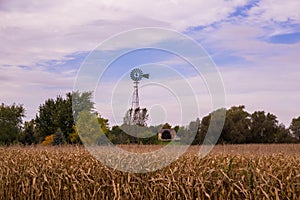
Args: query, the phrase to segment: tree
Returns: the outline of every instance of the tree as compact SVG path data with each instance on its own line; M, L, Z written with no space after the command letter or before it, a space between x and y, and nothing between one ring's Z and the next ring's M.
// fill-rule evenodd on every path
M203 117L200 124L200 128L198 134L196 136L194 142L193 140L193 144L202 144L206 135L207 135L207 132L210 124L211 114L208 115Z
M177 131L176 133L178 134L175 134L179 137L182 144L189 144L190 138L187 137L189 137L188 132L189 131L187 127L183 126L180 126Z
M90 111L88 112L94 113L94 103L92 100L92 92L84 92L80 93L79 91L74 91L76 92L68 93L67 94L67 98L70 102L69 103L71 106L72 114L75 120L75 122L78 118L79 113L85 110L86 111Z
M291 124L289 128L294 135L300 140L300 116L297 118L293 118Z
M109 120L102 117L101 116L100 114L96 113L98 122L101 128L103 133L106 134L108 134L109 130L109 122L108 122Z
M198 118L194 121L192 121L189 123L188 130L182 139L183 140L189 144L195 144L199 142L198 139L199 141L198 135L199 137L200 123L200 119Z
M148 112L146 108L138 108L134 109L130 108L126 113L124 118L123 119L123 123L120 127L126 134L130 134L128 136L130 143L142 143L142 138L140 138L146 136L143 134L147 132L147 121L149 116L147 112ZM150 132L146 133L149 134Z
M215 143L222 141L218 139L221 137L224 124L224 120L226 113L226 109L224 108L220 108L210 113L206 116L203 117L200 124L199 130L193 142L193 144L217 144Z
M224 108L213 112L215 116L215 120L211 120L212 113L202 118L199 132L192 144L202 144L205 137L206 137L209 126L210 127L212 138L207 138L208 143L215 140L214 135L215 132L219 132L222 127L222 131L218 141L218 143L283 143L287 143L296 142L289 132L283 124L278 124L277 117L273 114L269 113L265 113L265 111L256 111L250 115L249 113L244 110L245 106L232 106L227 112ZM220 123L222 118L222 113L226 112L226 116L224 126L223 128ZM290 128L294 127L291 124ZM294 128L293 130L298 130ZM223 111L219 113L219 111Z
M72 111L69 110L68 107L67 101L65 100L60 96L59 96L54 100L55 99L50 99L46 100L44 104L39 107L38 115L36 117L35 121L36 125L36 129L39 135L39 139L40 141L44 140L46 136L53 134L57 131L58 127L59 129L60 127L63 132L70 132L70 130L74 124L73 122L72 115Z
M177 125L174 127L174 129L176 132L177 133L180 127L181 126Z
M98 125L99 124L102 131L105 135L108 135L109 131L109 126L108 119L103 118L102 116L97 113L94 114L97 116ZM82 144L81 140L80 139L80 134L76 125L74 125L73 128L73 132L69 134L70 142L73 144ZM77 121L78 123L78 120Z
M25 110L22 105L17 105L13 104L12 106L7 106L2 103L0 107L0 143L3 144L11 144L11 143L16 141L18 137L21 132L22 123L23 123L22 119L25 115L24 114Z
M250 114L244 110L245 106L243 105L239 105L241 106L234 106L227 110L226 115L224 126L220 137L220 143L244 143L246 142L246 138L249 133L250 127Z
M80 141L80 137L78 131L78 127L77 129L76 125L74 125L73 128L74 131L68 135L70 135L70 140L71 144L82 144L81 139Z
M103 137L106 137L101 128L101 127L98 122L97 116L93 113L90 112L86 110L83 111L81 111L78 115L78 119L76 125L78 129L79 135L82 142L86 145L92 145L105 144L109 144L109 141Z
M56 132L59 127L67 143L71 143L70 135L74 133L74 129L75 121L78 117L79 113L84 110L91 112L94 108L94 104L91 100L92 96L92 92L85 92L81 93L77 91L78 92L67 93L65 99L60 96L55 99L50 99L46 100L44 104L40 105L38 113L35 120L36 126L36 130L39 137L39 141L43 141L45 137L52 134Z
M279 124L275 137L275 142L278 143L295 143L299 141L294 137L291 134L289 130L285 128L284 124Z
M58 128L53 137L53 141L52 144L55 145L61 145L66 143L64 136L60 128Z
M210 133L205 143L212 144L217 143L245 143L247 134L249 134L250 124L250 114L244 110L246 106L241 105L239 106L234 106L227 110L225 108L221 108L217 110L202 118L198 135L196 135L196 140L192 143L199 144L203 143L205 137L206 137L208 130L210 130ZM225 116L225 122L223 121ZM213 115L213 120L212 118Z
M32 120L28 122L25 122L24 127L24 129L19 136L19 142L20 142L25 145L27 145L36 144L37 142L35 131L35 127L34 120Z
M251 116L251 133L249 139L248 137L248 142L251 143L271 143L275 142L276 134L279 130L278 122L277 118L274 114L268 113L266 115L265 111L255 111Z
M108 135L108 139L114 144L129 144L130 142L129 135L128 135L118 126L113 126L111 130L109 131Z
M147 121L149 116L148 114L148 110L145 108L138 108L134 109L130 108L126 113L124 118L123 119L123 123L128 125L132 125L145 126L143 127L147 126Z

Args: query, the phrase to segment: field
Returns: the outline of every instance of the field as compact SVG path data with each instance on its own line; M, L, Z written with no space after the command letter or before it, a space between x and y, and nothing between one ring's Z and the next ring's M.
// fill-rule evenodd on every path
M197 157L198 147L190 147L184 155L167 167L154 172L137 174L119 171L106 166L90 155L88 151L82 147L76 146L48 147L22 147L18 146L6 147L0 147L0 199L299 199L300 195L300 144L254 145L217 145L210 154L203 158ZM129 151L144 152L155 150L161 146L130 146L121 146Z

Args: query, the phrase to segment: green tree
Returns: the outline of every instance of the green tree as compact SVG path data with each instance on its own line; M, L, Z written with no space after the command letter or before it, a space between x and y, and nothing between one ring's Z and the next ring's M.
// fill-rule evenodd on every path
M34 120L32 120L28 122L25 122L24 127L24 129L21 133L18 140L20 140L18 141L25 145L29 145L37 143L37 141L35 131L35 127Z
M284 125L285 124L279 124L275 137L275 142L278 143L295 143L299 141L294 137L293 138L290 132L288 128L287 130Z
M207 133L210 123L211 114L208 115L203 117L200 124L200 128L198 134L196 136L194 142L193 140L193 144L202 144L206 135L207 135Z
M64 135L61 130L62 129L58 128L53 137L53 141L52 144L55 145L62 145L66 143L64 136Z
M98 123L99 124L101 128L103 133L106 134L108 134L109 130L109 120L102 117L101 116L100 114L96 113L97 117Z
M141 144L158 144L159 141L158 140L157 133L153 133L149 128L144 132L141 134L145 136L146 137L141 138L140 141Z
M75 120L75 122L78 118L79 113L85 110L90 112L93 113L94 113L94 103L92 100L92 92L83 92L75 91L71 93L69 93L67 94L67 98L70 102L69 103L71 106L72 113Z
M184 144L188 144L188 143L190 139L188 137L188 128L184 126L179 126L178 130L176 135L181 139L181 143Z
M123 123L128 125L132 125L145 126L143 127L147 126L147 121L149 117L148 112L149 111L145 108L138 108L134 109L130 108L126 113L124 118L123 119Z
M181 126L177 125L174 127L174 129L176 132L177 133L180 127Z
M224 119L226 114L226 110L225 108L221 108L214 111L206 116L203 117L200 124L200 128L195 138L195 141L193 141L193 144L214 144L221 141L218 139L220 138L223 132L224 123ZM208 131L210 131L209 133L208 135Z
M128 136L130 143L138 143L138 144L142 143L143 138L147 132L148 135L150 132L145 130L147 130L147 121L149 116L148 114L148 110L145 108L138 108L134 109L130 108L126 113L124 118L123 119L123 123L120 127L125 133L129 134Z
M300 116L297 118L293 118L291 124L289 128L293 134L297 137L298 137L298 140L300 140Z
M249 135L250 127L250 115L246 110L245 112L245 108L244 104L239 106L234 106L227 110L226 115L224 126L219 140L220 143L245 143L247 135Z
M114 144L129 144L130 142L129 135L128 135L118 126L113 126L109 132L108 135L109 140Z
M82 111L78 114L78 119L76 125L78 129L79 135L82 142L86 145L92 145L105 144L109 144L109 141L104 138L105 136L99 123L98 122L97 115L86 110Z
M59 96L54 100L55 99L50 99L46 100L44 104L39 107L38 115L36 117L35 121L36 125L36 129L38 133L40 142L41 140L42 142L45 138L47 136L55 133L59 127L64 132L69 132L73 125L72 112L66 112L67 110L68 105L65 103L68 101L64 100L61 96Z
M278 122L277 118L274 114L268 113L266 115L265 111L255 111L251 116L251 133L249 139L248 137L248 142L253 143L271 143L276 142L276 134L279 130Z
M36 126L36 130L39 137L39 142L43 141L46 136L54 134L59 127L62 132L67 143L72 143L70 136L74 131L75 119L77 119L80 112L84 110L91 111L94 109L94 104L91 100L92 96L92 92L85 92L81 93L77 91L78 92L67 93L65 99L60 96L55 99L50 99L46 100L44 104L40 105L38 113L35 120Z
M198 135L196 135L196 139L193 143L199 144L203 143L205 137L206 137L208 130L211 131L205 142L208 144L213 144L217 142L220 143L242 143L246 142L246 137L249 133L250 125L250 114L244 110L245 106L241 105L239 106L234 106L227 110L225 108L221 108L217 110L202 118ZM223 121L225 116L225 122ZM212 115L214 117L212 120Z
M82 143L80 139L79 132L78 134L78 129L76 125L74 125L73 128L73 132L69 134L70 138L71 145L72 144L82 144Z
M25 115L24 114L25 110L22 105L17 105L13 104L12 106L7 106L2 103L0 107L0 143L3 144L11 144L12 142L16 142L21 131L22 123L23 123L22 119Z
M188 144L195 144L199 142L198 140L200 139L198 139L200 128L200 120L198 117L195 121L191 121L188 126L188 130L185 134L181 139L185 141Z

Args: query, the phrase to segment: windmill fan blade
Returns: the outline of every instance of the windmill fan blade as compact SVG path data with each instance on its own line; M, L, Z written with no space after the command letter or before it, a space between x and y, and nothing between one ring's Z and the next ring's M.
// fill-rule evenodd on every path
M149 79L149 74L143 74L142 77Z

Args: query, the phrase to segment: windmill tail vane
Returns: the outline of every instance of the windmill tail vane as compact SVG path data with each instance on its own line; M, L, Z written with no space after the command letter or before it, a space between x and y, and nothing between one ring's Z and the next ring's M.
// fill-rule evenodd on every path
M142 74L142 77L149 79L149 74Z

